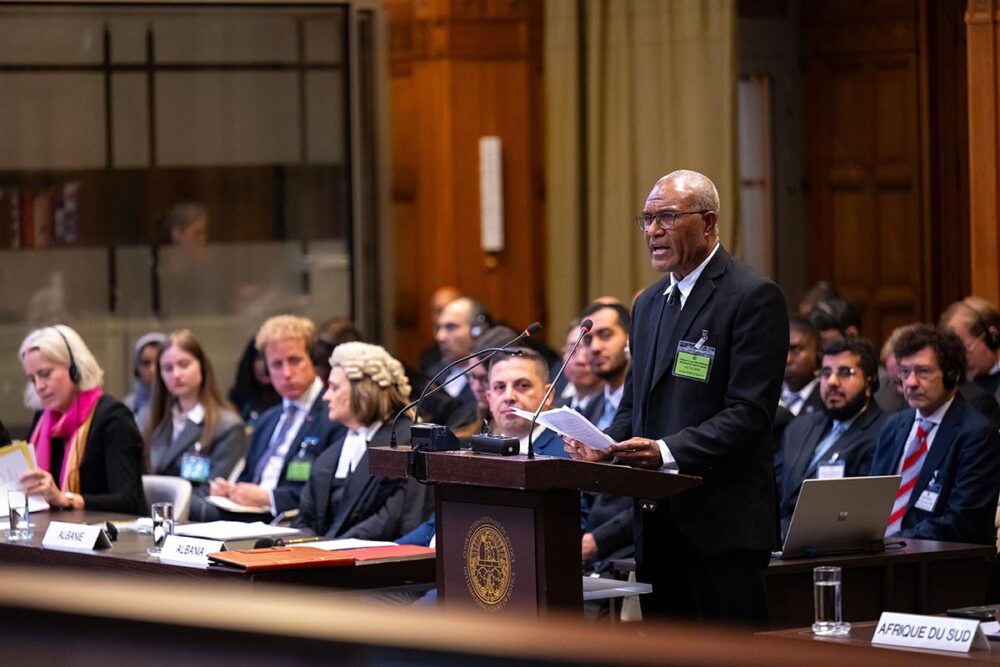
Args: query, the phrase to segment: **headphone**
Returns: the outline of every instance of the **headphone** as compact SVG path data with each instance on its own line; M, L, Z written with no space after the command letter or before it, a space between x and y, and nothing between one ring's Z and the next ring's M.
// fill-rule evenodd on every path
M972 331L972 333L983 337L984 342L990 350L995 352L1000 349L1000 317L996 312L991 309L985 312L976 307L968 297L959 302L966 308L972 312L976 319L975 326L980 332Z
M470 329L470 333L474 341L494 325L492 317L484 305L480 301L473 300L473 305L472 320Z
M62 339L66 347L69 357L68 376L75 385L80 385L80 373L74 357L72 349L66 337L57 327L53 326L52 328Z

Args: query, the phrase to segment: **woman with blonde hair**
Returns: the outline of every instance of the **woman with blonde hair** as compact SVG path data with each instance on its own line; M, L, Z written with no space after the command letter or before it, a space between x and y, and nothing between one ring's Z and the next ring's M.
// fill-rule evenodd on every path
M28 380L25 392L25 406L38 410L29 439L34 448L37 468L22 475L19 481L25 493L41 495L52 507L62 509L90 509L143 515L146 510L141 480L143 451L142 440L131 413L123 404L102 392L103 371L87 346L77 332L64 324L34 330L22 341L18 356Z
M185 329L171 333L159 354L148 421L144 434L147 445L148 469L153 474L179 476L191 482L194 488L191 507L191 519L202 520L204 498L208 495L209 481L218 477L228 478L237 464L246 454L248 446L244 425L237 413L221 393L212 366L201 345L191 331Z
M390 540L411 530L425 520L432 510L432 499L428 487L413 480L392 479L373 475L368 471L368 448L388 445L394 415L409 402L410 386L401 363L380 346L357 342L348 342L337 345L330 358L331 372L323 399L327 403L330 420L343 423L349 429L342 439L333 443L312 463L309 480L302 492L299 514L292 525L320 535L376 540ZM410 418L402 417L397 426L399 432L408 433L411 423Z

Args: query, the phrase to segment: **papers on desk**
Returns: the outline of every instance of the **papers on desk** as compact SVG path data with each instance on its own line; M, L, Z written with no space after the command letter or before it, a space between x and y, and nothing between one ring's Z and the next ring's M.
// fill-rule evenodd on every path
M542 412L538 417L537 422L562 435L579 441L591 448L606 452L614 442L612 438L599 429L581 414L566 405L562 407ZM516 415L528 420L532 418L532 412L513 407L512 410Z
M981 622L980 627L983 633L989 640L1000 641L1000 624L996 621Z
M395 546L393 542L382 541L364 540L352 538L327 540L305 543L300 545L329 551L375 547ZM301 546L299 545L288 545L291 546Z
M248 523L236 521L214 521L214 522L186 524L175 526L175 534L200 538L225 541L251 539L299 534L299 530L292 528L273 526L260 522Z
M9 508L8 509L7 491L21 489L18 480L22 474L37 467L35 461L33 448L27 443L23 441L19 441L0 448L0 516L7 516ZM40 495L29 495L28 500L28 513L42 511L49 509L49 505Z
M257 507L245 505L237 503L226 497L220 496L208 496L206 499L207 502L219 508L233 513L254 514L270 514L270 509L267 507Z

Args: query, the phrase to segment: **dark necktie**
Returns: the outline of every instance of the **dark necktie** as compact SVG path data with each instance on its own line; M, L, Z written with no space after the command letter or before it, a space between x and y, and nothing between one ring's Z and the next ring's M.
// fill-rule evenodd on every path
M289 403L284 412L283 421L277 435L273 438L264 454L258 462L254 472L254 479L255 483L260 483L263 472L268 462L288 436L292 424L295 420L297 409L294 404Z
M681 309L679 289L675 284L669 292L658 323L656 336L654 340L654 379L660 376L663 371L663 365L669 356L669 352L666 348L670 344L677 319Z

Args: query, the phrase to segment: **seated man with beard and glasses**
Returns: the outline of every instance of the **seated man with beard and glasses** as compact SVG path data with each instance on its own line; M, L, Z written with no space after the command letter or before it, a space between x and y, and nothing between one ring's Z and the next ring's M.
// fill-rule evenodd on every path
M878 387L878 367L874 348L864 339L852 338L830 344L823 349L818 393L822 399L822 409L793 420L784 432L775 464L782 534L786 532L804 480L815 478L866 476L868 472L884 416L873 396Z

